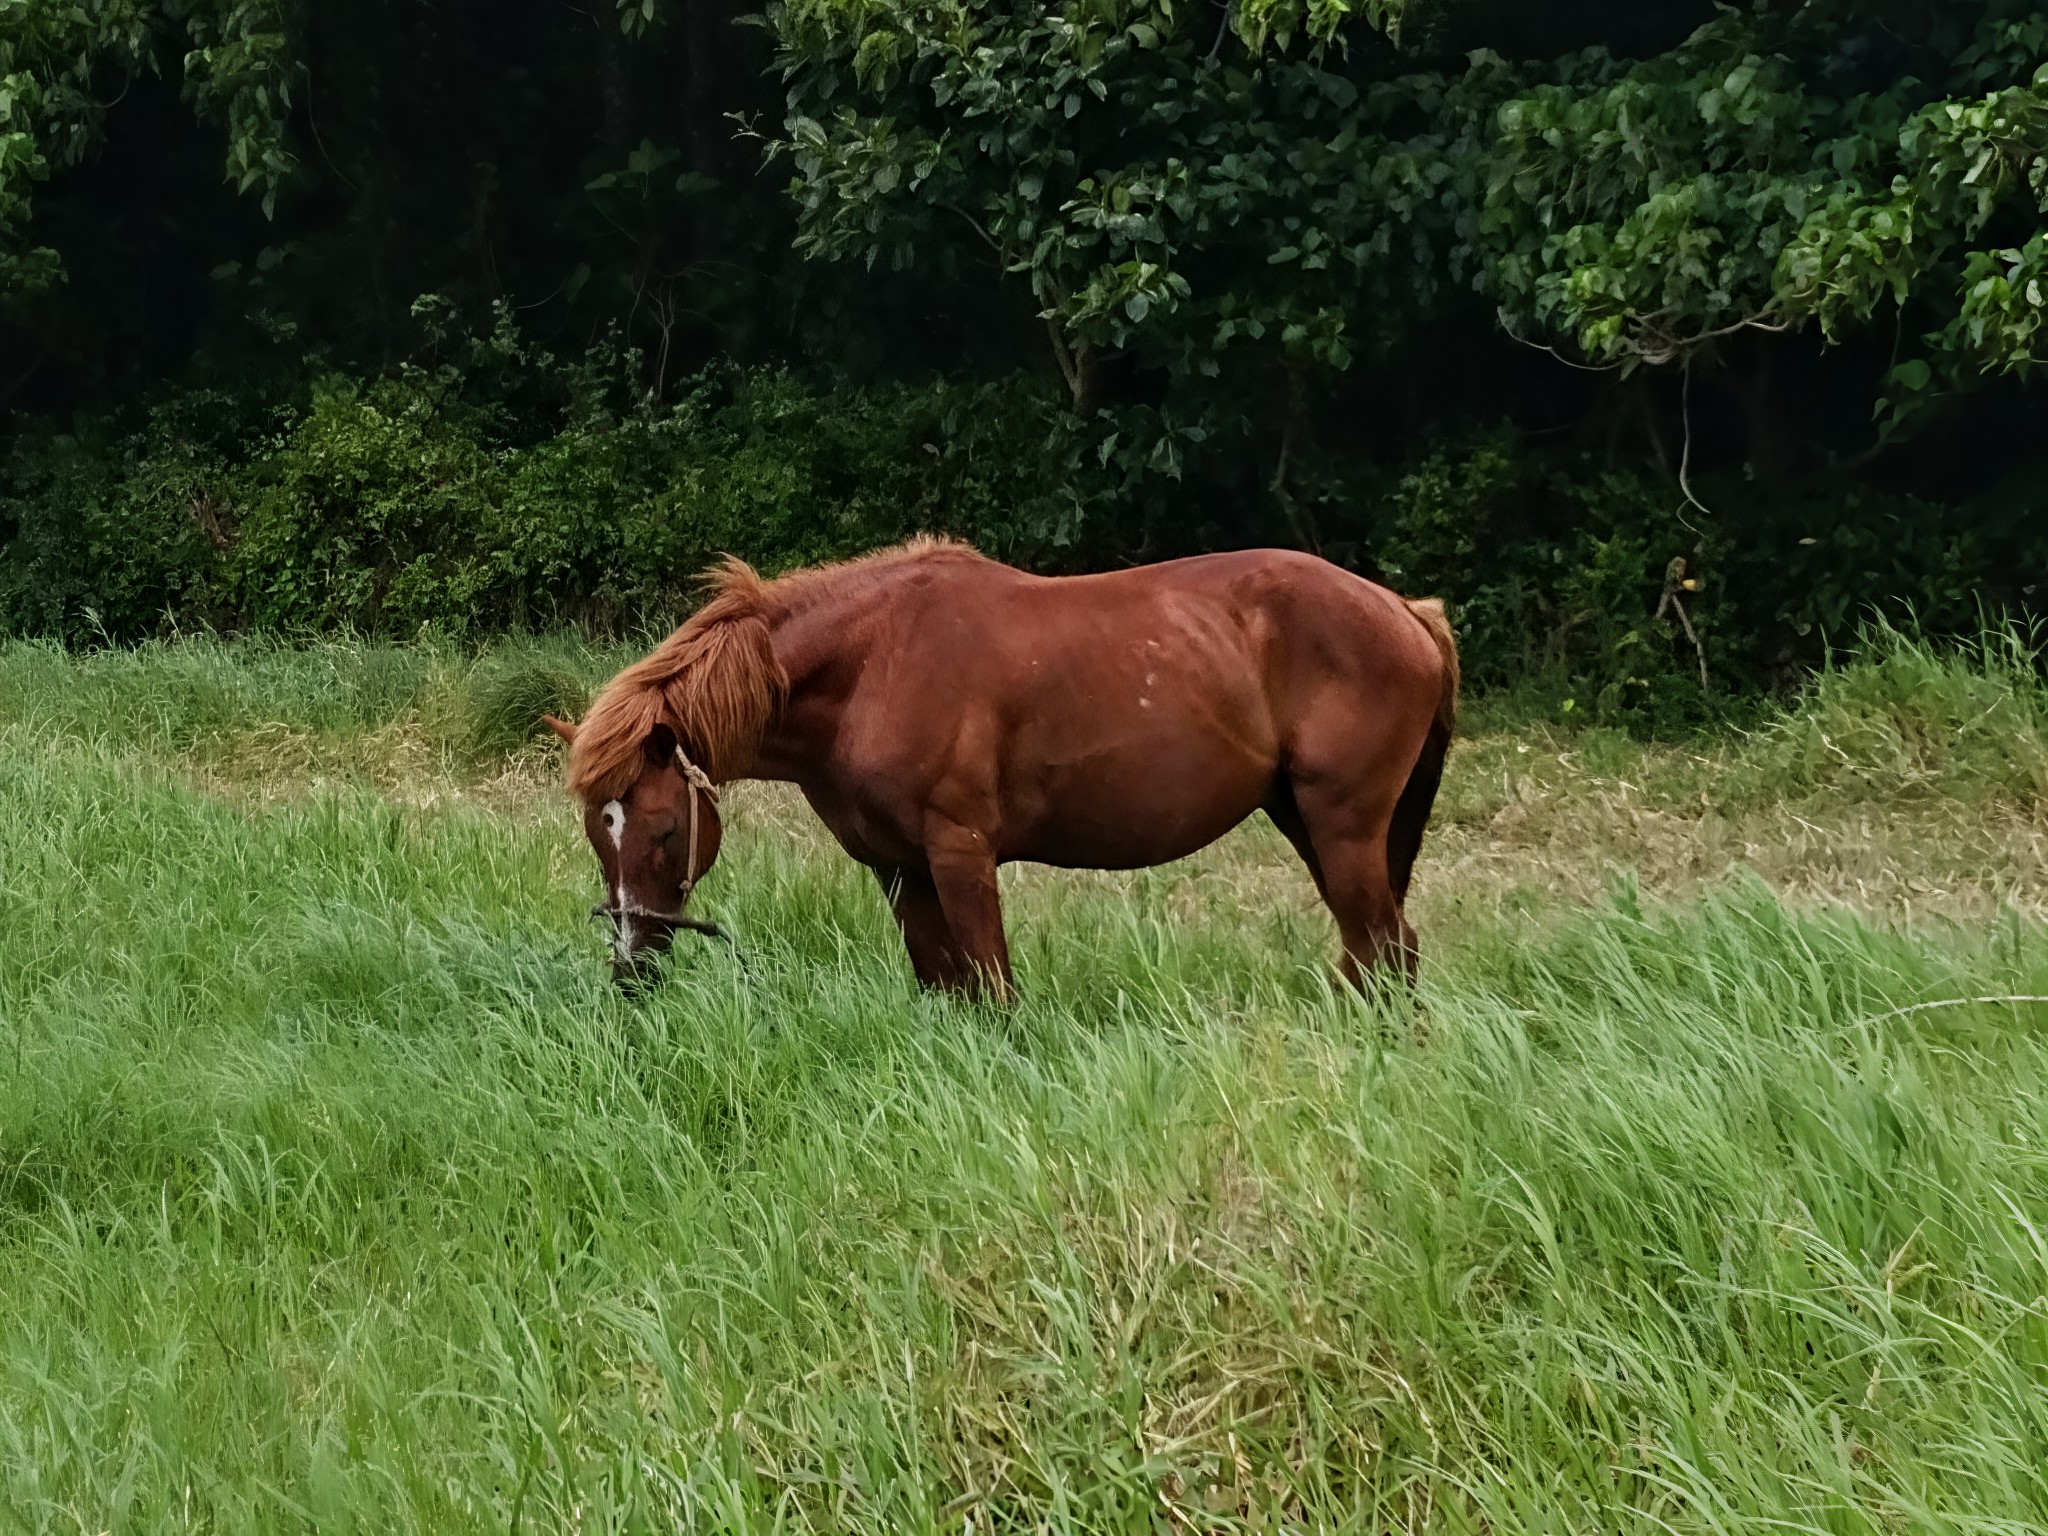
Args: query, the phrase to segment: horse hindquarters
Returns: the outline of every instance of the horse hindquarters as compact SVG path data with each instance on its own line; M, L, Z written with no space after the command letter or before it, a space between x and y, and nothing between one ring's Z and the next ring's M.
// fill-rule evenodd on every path
M1417 938L1403 911L1412 869L1441 778L1455 715L1457 668L1455 646L1440 603L1406 604L1434 643L1436 667L1396 667L1387 675L1352 680L1357 686L1326 690L1290 733L1284 770L1286 794L1274 819L1301 853L1340 929L1343 975L1357 985L1362 971L1394 966L1411 981L1416 970Z
M1455 727L1460 685L1460 664L1454 636L1442 601L1434 599L1409 601L1406 606L1421 621L1439 651L1445 671L1435 714L1421 752L1398 799L1389 834L1390 877L1396 901L1404 904L1413 869L1432 812Z

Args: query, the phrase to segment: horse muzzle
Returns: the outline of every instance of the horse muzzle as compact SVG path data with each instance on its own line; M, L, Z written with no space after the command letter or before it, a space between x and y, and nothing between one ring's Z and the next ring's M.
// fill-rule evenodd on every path
M614 981L629 992L645 987L660 955L666 952L677 932L692 932L731 943L729 934L715 921L692 916L683 911L659 912L633 905L613 906L602 903L594 905L589 914L592 920L607 919L612 923L615 935L611 963Z

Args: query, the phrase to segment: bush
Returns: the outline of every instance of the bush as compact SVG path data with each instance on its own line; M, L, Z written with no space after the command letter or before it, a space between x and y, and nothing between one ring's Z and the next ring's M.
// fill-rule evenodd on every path
M381 378L315 377L296 398L223 388L176 390L120 419L23 430L0 459L0 633L119 641L189 628L465 638L569 624L614 633L659 627L688 609L698 572L728 551L770 571L850 555L924 530L964 536L989 553L1042 571L1088 568L1250 544L1307 542L1407 593L1450 599L1475 686L1529 684L1593 718L1638 729L1688 724L1759 683L1787 683L1875 609L1912 610L1930 634L1973 632L1984 609L2025 611L2028 574L2048 566L2048 530L2024 494L2001 504L1945 506L1860 489L1774 500L1717 487L1708 515L1647 470L1601 470L1583 455L1541 453L1505 430L1438 443L1395 473L1354 452L1302 453L1277 492L1250 442L1141 404L1078 415L1033 381L818 386L783 371L713 367L658 404L637 391L635 361L606 342L569 364L527 347L503 316L488 337L458 336L430 303L426 359ZM1691 634L1663 602L1675 560L1688 586L1679 594Z
M126 425L19 438L0 478L0 631L69 639L132 638L190 625L293 633L466 634L569 622L623 630L674 616L687 606L698 572L727 551L772 569L849 555L919 531L953 531L998 554L1045 564L1059 512L1042 513L1060 487L1041 449L1057 414L1024 388L958 391L943 385L815 392L786 374L719 369L697 380L672 406L568 414L558 431L521 443L461 393L461 377L415 371L376 381L325 378L226 453L196 446L176 428L191 403L180 397Z
M176 441L153 443L148 435L119 437L88 430L71 434L43 433L18 443L0 466L0 628L15 634L127 638L184 621L209 621L221 580L218 513L227 471L204 450Z
M1683 518L1669 489L1641 473L1574 473L1515 450L1512 440L1498 435L1436 448L1388 494L1369 520L1368 552L1388 582L1404 592L1441 594L1453 604L1471 680L1482 688L1539 680L1600 718L1668 722L1697 715L1709 704L1699 682L1699 654L1674 613L1658 614L1674 558L1700 589L1680 593L1692 630L1728 687L1742 672L1723 651L1727 597L1712 575L1719 547Z
M477 757L487 758L514 750L545 734L544 714L575 721L585 712L592 690L576 655L551 654L549 648L529 645L497 648L485 654L469 669L460 692L467 716L467 745Z
M1932 636L1972 637L1988 617L2036 612L2035 574L2048 566L2048 527L2031 505L1944 505L1855 486L1774 498L1720 486L1706 493L1711 511L1689 504L1670 480L1640 470L1595 470L1583 457L1536 454L1511 435L1496 432L1437 446L1360 516L1362 558L1401 591L1441 594L1452 602L1472 680L1482 688L1532 684L1601 720L1638 727L1677 726L1722 710L1732 695L1794 684L1874 618ZM1693 635L1662 602L1676 561L1693 588L1677 591ZM1702 655L1712 686L1700 686Z

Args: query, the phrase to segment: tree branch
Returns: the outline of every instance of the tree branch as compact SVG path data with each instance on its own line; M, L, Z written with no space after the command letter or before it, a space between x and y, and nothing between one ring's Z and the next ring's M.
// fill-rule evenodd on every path
M1682 407L1683 445L1678 477L1681 490L1687 501L1704 515L1712 517L1712 513L1692 492L1689 477L1693 440L1690 406L1691 360L1689 355L1683 365Z
M1068 341L1056 312L1049 311L1044 315L1055 360L1070 392L1074 410L1078 414L1086 410L1092 390L1094 361L1092 350L1086 343L1073 344Z
M1547 353L1566 366L1579 371L1602 373L1617 371L1622 365L1618 363L1595 365L1578 362L1566 356L1555 347L1522 337L1515 331L1504 309L1499 311L1497 317L1505 334L1519 344Z
M1687 615L1680 594L1687 590L1697 590L1697 583L1686 578L1687 563L1684 557L1674 557L1667 567L1664 590L1654 619L1661 621L1667 612L1673 612L1696 654L1702 691L1709 691L1710 685L1704 649Z

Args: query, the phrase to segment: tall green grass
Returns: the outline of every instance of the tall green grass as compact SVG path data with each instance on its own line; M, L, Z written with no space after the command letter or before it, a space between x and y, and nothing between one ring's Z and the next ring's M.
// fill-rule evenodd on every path
M45 748L61 742L112 750L202 758L224 738L285 730L351 743L381 728L410 724L434 747L469 763L508 751L542 733L541 713L578 715L596 685L633 655L631 648L597 648L567 636L511 640L479 656L449 647L410 647L358 640L330 641L301 648L265 639L226 643L208 638L78 654L38 641L0 644L0 719L16 737Z
M1007 1016L918 996L867 878L744 801L708 895L741 947L688 949L638 1006L614 994L585 923L590 859L566 806L506 817L470 801L402 805L353 784L260 804L191 787L184 766L271 725L367 742L397 719L481 753L461 658L209 647L79 658L30 647L0 659L0 1531L870 1530L2034 1531L2048 1523L2048 1014L2011 1003L1900 1009L1974 995L2048 993L2048 943L2029 925L1899 932L1786 910L1753 884L1679 911L1614 900L1541 928L1436 932L1416 1010L1332 993L1319 918L1240 906L1231 853L1126 881L1024 878L1012 895L1025 1004ZM1742 748L1756 764L1798 739L1798 716ZM565 650L533 663L586 681L603 670Z
M1745 787L1753 796L1818 794L1880 802L1937 796L1973 801L1996 797L2024 803L2048 802L2048 687L2043 686L2040 636L2010 628L1989 630L1972 645L1934 647L1881 622L1866 630L1852 659L1815 677L1796 707L1765 724L1745 757Z

